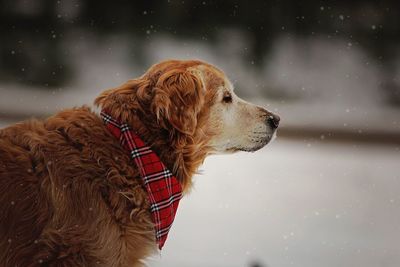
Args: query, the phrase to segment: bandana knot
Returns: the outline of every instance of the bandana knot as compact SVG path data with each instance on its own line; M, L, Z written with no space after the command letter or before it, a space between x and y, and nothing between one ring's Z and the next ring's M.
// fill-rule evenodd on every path
M131 128L128 124L123 123L109 115L106 111L102 110L101 116L108 130L119 140L121 145L129 152L132 159L138 167L143 183L147 191L150 204L150 209L154 224L156 241L160 250L161 250L166 240L175 217L179 202L182 197L182 189L180 184L177 179L165 165L161 161L157 154L151 150L135 132Z

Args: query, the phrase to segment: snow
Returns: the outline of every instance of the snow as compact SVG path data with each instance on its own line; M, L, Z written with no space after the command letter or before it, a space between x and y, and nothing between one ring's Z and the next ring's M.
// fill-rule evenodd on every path
M400 152L392 147L366 146L351 146L332 143L316 145L309 147L304 143L278 139L257 153L241 153L233 155L213 156L207 159L202 169L204 174L196 177L195 190L181 201L177 216L169 237L160 257L155 257L150 262L151 266L221 267L250 266L251 263L258 262L260 266L361 266L365 267L386 266L397 266L400 261L400 250L398 243L400 236L400 211L398 189L400 185Z

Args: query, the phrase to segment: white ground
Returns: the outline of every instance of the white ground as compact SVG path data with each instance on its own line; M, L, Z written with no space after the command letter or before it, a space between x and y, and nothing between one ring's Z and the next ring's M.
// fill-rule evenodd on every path
M241 153L234 155L214 156L207 159L202 169L204 174L196 176L196 186L191 194L183 199L169 238L161 254L149 262L149 266L178 267L223 267L250 266L256 261L262 266L336 267L340 266L387 267L400 267L400 194L400 147L378 147L347 144L313 144L278 139L262 150L253 154Z

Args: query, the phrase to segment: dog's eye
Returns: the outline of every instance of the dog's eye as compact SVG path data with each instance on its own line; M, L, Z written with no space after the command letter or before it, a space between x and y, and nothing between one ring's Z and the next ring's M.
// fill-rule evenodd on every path
M223 99L222 99L224 103L231 103L232 101L232 97L230 93L229 92L225 92L227 93L224 93Z

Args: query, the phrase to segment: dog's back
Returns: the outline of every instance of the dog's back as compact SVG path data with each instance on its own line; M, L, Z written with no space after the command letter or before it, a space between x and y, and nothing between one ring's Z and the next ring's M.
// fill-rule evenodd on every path
M134 256L125 255L127 248L131 249L131 254L144 253L144 248L138 248L121 238L121 225L127 226L122 232L130 229L143 234L133 238L133 243L153 243L148 232L149 224L135 224L129 213L135 210L139 213L147 209L144 194L140 184L133 178L137 176L137 171L130 166L128 155L120 148L117 140L109 135L99 117L86 108L81 108L63 112L44 121L33 120L11 126L0 131L0 266L34 266L40 263L56 266L66 264L70 266L91 266L96 263L100 266L122 266ZM138 215L137 220L149 220L147 213ZM121 192L131 193L136 191L135 195L126 197Z
M43 177L47 176L47 169L44 163L44 156L39 147L46 133L42 123L37 121L24 122L10 127L0 131L0 244L0 263L17 263L17 258L28 260L31 256L32 250L26 252L25 246L31 246L40 235L44 226L48 221L51 216L51 208L47 207L49 203L42 191L41 184Z

